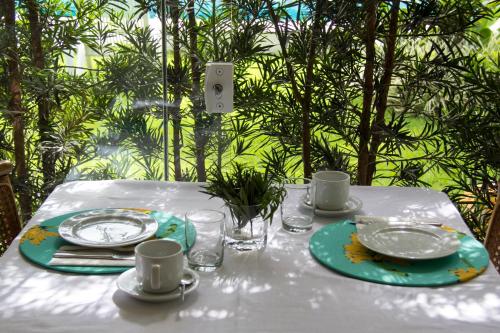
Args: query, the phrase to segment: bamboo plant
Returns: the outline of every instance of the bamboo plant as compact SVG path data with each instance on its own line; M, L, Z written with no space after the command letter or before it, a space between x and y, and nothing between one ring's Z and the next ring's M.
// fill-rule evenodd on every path
M256 217L259 215L265 220L269 220L272 224L273 215L277 210L284 196L284 189L270 177L267 171L263 174L252 168L249 168L234 162L232 172L224 172L217 168L211 175L208 184L202 192L212 196L221 198L230 208L230 212L234 221L235 220L238 228L243 228Z

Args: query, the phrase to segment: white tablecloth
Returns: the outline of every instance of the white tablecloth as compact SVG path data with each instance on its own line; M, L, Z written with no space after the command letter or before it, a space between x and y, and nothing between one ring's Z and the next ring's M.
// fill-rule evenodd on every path
M180 300L161 304L144 303L130 298L115 287L116 275L90 276L67 274L43 269L28 262L18 253L18 238L0 260L0 332L13 333L46 332L120 332L312 332L500 332L500 277L491 265L484 274L466 283L438 288L417 288L382 285L352 279L338 274L322 266L313 259L308 250L308 241L312 234L293 235L283 231L278 217L270 229L267 249L260 253L237 253L228 249L222 268L212 273L202 273L199 289L187 297L183 304ZM182 216L188 210L196 208L216 208L222 203L198 192L198 184L134 181L101 181L96 182L74 182L61 185L52 193L30 222L29 226L51 217L76 210L110 207L137 207L169 211ZM360 198L364 204L361 214L430 218L442 218L448 225L469 233L457 211L445 194L424 189L385 187L352 187L352 194ZM314 230L340 219L316 218Z

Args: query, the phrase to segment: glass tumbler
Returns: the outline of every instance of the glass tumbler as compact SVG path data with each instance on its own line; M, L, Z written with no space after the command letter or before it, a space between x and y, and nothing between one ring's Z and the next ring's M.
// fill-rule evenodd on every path
M313 199L311 193L311 189L312 183L311 179L305 178L288 178L283 183L283 187L285 191L285 196L281 205L281 217L283 229L293 233L299 233L306 232L312 229L314 212L312 203Z
M195 270L208 272L213 271L222 265L224 253L224 229L225 213L215 210L201 209L188 212L185 216L185 221L194 225L196 232L196 238L188 237L187 231L188 229L186 226L186 244L188 249L187 256L188 266Z

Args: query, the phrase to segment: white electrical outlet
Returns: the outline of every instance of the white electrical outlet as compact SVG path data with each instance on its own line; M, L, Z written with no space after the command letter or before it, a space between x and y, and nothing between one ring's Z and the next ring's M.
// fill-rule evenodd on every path
M206 108L208 113L228 113L233 111L233 96L234 92L233 83L233 63L219 62L211 62L206 64L205 87L205 93L204 93Z

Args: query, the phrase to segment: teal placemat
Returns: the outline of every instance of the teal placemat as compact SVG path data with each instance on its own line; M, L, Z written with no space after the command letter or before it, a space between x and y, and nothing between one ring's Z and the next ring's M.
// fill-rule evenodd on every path
M121 267L83 266L49 266L48 264L52 257L54 252L62 245L68 245L70 244L59 236L58 231L58 226L65 220L84 211L70 213L52 218L44 221L39 225L34 226L25 232L21 238L19 248L21 253L29 260L37 264L52 270L83 274L111 274L120 273L131 268L129 267ZM185 222L169 213L142 209L131 209L151 215L157 220L159 227L155 235L158 238L166 238L178 241L182 246L185 252ZM189 222L188 227L188 237L196 238L196 232L193 225ZM188 242L192 244L195 242Z
M309 245L310 251L317 260L327 267L351 277L378 283L405 286L438 286L468 281L485 271L489 263L489 256L483 245L473 238L448 227L442 227L448 231L457 233L461 243L460 249L454 254L443 258L430 260L407 260L388 257L374 252L364 247L358 240L356 227L348 221L330 224L320 229L311 237Z

